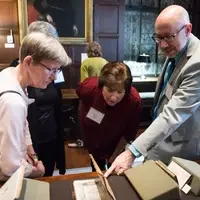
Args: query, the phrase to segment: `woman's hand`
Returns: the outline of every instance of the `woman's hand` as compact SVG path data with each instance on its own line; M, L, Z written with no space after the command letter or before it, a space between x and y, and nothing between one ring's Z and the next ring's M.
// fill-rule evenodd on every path
M37 165L34 165L33 168L33 172L39 174L41 176L43 176L45 172L45 168L42 162L42 161L39 160L37 163Z

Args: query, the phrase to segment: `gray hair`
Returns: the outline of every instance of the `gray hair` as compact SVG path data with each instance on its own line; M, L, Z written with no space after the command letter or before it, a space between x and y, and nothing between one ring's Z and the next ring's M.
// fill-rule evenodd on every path
M58 62L61 66L66 66L70 64L71 60L68 56L64 48L63 47L56 38L51 36L52 35L47 35L43 33L35 32L33 32L24 37L19 53L19 58L21 63L22 63L25 57L28 56L32 56L34 62L37 63L41 62L43 60L54 60Z
M44 21L35 21L31 23L28 28L28 34L32 33L33 32L39 32L43 33L47 35L50 35L56 38L57 39L58 39L58 35L57 31L55 27L49 23Z

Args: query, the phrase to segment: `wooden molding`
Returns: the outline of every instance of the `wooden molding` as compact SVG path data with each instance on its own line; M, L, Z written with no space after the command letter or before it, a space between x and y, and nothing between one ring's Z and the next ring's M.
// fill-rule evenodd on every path
M77 97L76 90L74 89L61 89L62 94L62 98L65 99L78 99L78 95Z

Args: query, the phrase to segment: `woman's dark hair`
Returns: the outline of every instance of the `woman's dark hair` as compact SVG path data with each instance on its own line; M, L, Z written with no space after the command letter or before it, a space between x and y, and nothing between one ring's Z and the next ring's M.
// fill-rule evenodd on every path
M132 84L132 77L130 69L125 63L119 62L112 62L108 63L102 68L101 73L99 79L99 87L101 87L105 86L114 91L114 90L125 89L125 92L128 94L130 91Z

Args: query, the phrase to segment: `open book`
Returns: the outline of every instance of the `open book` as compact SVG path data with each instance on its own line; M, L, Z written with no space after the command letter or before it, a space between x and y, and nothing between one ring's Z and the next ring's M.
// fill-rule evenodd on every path
M94 179L78 180L74 181L73 183L75 194L76 200L116 200L116 199L112 190L108 182L107 178L104 177L102 172L92 155L90 153L90 157L92 161L97 173L99 177L99 178Z
M24 168L22 165L7 181L0 189L0 200L45 200L50 200L50 184L46 182L39 181L31 179L24 178Z

